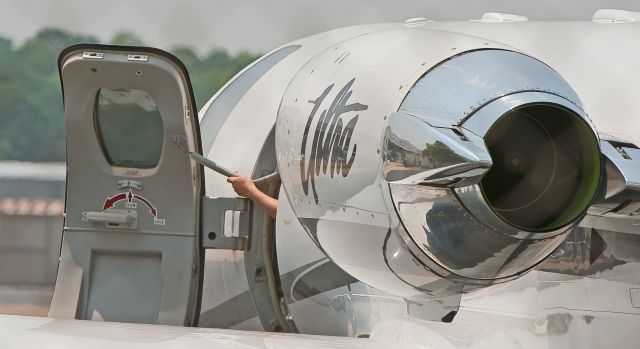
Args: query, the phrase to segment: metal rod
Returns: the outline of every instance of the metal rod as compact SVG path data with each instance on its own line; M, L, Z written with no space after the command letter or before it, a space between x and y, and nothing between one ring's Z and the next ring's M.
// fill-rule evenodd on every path
M191 151L190 155L193 160L206 167L227 177L236 177L237 175L235 172L219 165L212 161L196 153L192 152Z

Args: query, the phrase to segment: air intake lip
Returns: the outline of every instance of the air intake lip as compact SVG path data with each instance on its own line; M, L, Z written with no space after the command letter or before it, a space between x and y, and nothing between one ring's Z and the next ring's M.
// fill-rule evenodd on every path
M462 126L485 140L494 165L475 189L465 188L457 189L457 195L470 212L497 231L520 238L543 239L563 233L585 214L597 191L602 173L601 158L598 139L583 111L571 102L554 94L537 92L523 92L502 97L486 105L471 116ZM518 171L535 163L539 166L527 176ZM511 161L524 161L516 166ZM524 144L526 140L533 141L532 145ZM521 188L513 187L522 183ZM532 189L526 189L527 183Z
M495 122L484 137L494 164L481 181L480 186L483 196L494 213L506 223L516 228L533 232L547 232L562 228L573 223L585 213L597 190L601 170L598 140L590 129L576 113L560 105L545 103L534 103L512 109Z

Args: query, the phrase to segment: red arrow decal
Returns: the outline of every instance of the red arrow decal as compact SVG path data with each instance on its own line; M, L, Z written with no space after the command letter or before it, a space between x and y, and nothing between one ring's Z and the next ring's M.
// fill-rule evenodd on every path
M157 218L157 210L148 200L141 196L136 194L134 194L133 197L138 200L142 202L147 206L148 206L151 213L154 217L155 218Z
M114 206L118 201L124 200L127 198L126 193L121 193L111 197L107 197L103 205L103 211Z

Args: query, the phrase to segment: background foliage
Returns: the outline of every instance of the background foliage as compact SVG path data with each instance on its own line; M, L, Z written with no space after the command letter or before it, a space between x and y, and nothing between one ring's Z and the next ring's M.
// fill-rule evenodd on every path
M43 161L64 161L65 155L64 121L61 91L57 66L57 58L62 49L71 44L85 42L99 43L98 39L91 36L74 34L58 29L48 28L40 31L32 38L17 47L8 39L0 37L0 160ZM201 57L188 47L178 47L169 51L183 61L189 71L198 108L202 107L211 96L242 68L256 59L259 55L244 52L233 55L222 49L216 49ZM126 32L117 33L108 43L126 45L144 45L143 41L134 34Z

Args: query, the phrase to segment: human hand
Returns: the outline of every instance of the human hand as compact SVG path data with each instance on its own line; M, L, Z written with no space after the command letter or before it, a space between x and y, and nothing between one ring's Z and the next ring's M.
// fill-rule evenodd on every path
M231 184L234 190L238 195L249 198L253 198L259 190L255 185L252 179L246 176L237 174L239 175L232 177L228 177L227 182Z
M227 177L227 182L231 184L235 192L239 195L248 198L265 210L268 215L275 219L276 218L278 201L259 190L252 179L246 176L244 176L236 172L236 177Z

